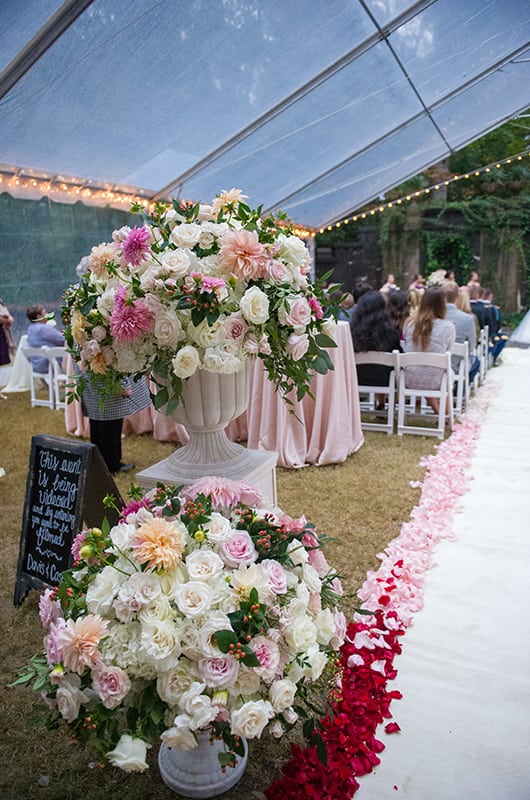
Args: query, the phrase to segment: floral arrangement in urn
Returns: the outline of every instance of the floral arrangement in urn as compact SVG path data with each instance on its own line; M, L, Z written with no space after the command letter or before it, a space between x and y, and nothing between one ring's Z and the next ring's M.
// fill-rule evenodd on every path
M258 490L240 482L208 476L185 488L160 487L127 504L116 527L81 531L72 543L73 567L64 573L59 587L46 590L40 598L40 616L46 631L44 651L21 670L16 683L31 684L46 700L48 725L66 723L77 740L94 746L100 757L126 771L145 771L147 747L159 739L170 748L188 750L197 746L196 732L206 730L226 744L219 757L223 766L234 764L243 747L242 740L260 737L266 728L278 738L310 707L310 691L334 682L339 650L345 635L346 619L337 606L342 589L336 572L327 565L317 533L304 518L292 519L278 509L261 509Z
M261 218L261 208L252 211L240 190L222 191L210 205L158 202L150 212L136 204L132 210L140 215L143 226L115 230L110 243L97 244L82 262L86 269L79 284L66 291L63 312L66 340L82 372L96 377L104 392L115 393L124 374L151 374L159 387L154 406L172 411L181 400L182 382L199 370L228 374L240 371L249 357L261 358L269 376L284 394L296 387L298 400L310 390L310 369L324 374L334 368L326 348L333 347L334 317L325 318L323 290L309 282L310 254L302 240L293 234L292 225L285 216Z

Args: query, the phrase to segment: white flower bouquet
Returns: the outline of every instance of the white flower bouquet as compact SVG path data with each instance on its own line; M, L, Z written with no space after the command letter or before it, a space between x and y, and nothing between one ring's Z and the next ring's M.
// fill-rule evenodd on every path
M97 377L99 387L110 394L117 391L123 374L150 375L158 385L155 407L167 406L168 414L180 402L183 382L199 369L226 374L238 372L250 356L262 359L268 374L284 395L296 387L298 400L310 390L311 370L324 374L334 368L326 348L334 347L334 316L326 317L323 291L309 282L310 254L302 240L293 234L292 224L283 216L261 218L261 208L251 210L238 189L220 193L211 205L180 203L158 203L150 213L140 206L134 206L144 225L113 231L112 242L96 245L83 261L83 273L80 283L66 291L63 309L66 341L82 372Z
M203 478L185 489L159 487L123 508L121 520L114 528L83 530L73 542L74 567L64 573L60 586L41 595L40 616L46 631L44 651L21 670L16 683L33 685L46 700L48 725L67 724L76 739L94 746L101 758L127 771L144 771L147 748L159 739L171 748L190 749L197 745L196 732L205 729L226 744L220 758L222 766L230 765L243 750L241 738L254 739L268 729L273 736L281 736L310 706L310 690L334 680L337 651L345 636L345 616L336 606L342 590L336 572L328 566L314 529L303 517L295 520L278 510L261 509L259 492L246 484L218 478Z

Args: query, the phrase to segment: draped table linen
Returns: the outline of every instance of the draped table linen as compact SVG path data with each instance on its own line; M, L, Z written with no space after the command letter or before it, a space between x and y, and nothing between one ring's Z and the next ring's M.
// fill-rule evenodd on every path
M278 465L287 468L298 468L309 464L320 465L342 462L362 446L364 440L362 432L355 363L349 325L346 321L337 324L337 348L328 350L335 369L325 375L315 374L311 386L314 399L308 396L299 401L292 397L293 406L288 406L267 376L261 360L256 359L251 372L249 405L247 411L231 423L226 429L227 435L232 441L247 441L248 448L279 452ZM186 428L151 407L124 419L124 435L152 432L154 440L186 444L189 439ZM76 401L66 406L65 415L66 429L71 435L89 438L88 420L83 416L80 403Z

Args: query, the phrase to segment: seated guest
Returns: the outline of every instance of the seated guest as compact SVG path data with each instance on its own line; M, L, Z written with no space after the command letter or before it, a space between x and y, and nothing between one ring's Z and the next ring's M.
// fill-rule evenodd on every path
M392 274L388 274L385 284L381 287L380 291L384 293L386 292L395 291L399 290L400 287L396 284L395 280L395 276Z
M489 314L486 310L484 303L480 299L481 292L480 285L475 283L470 283L468 286L470 304L472 312L477 318L480 329L481 329L488 325L489 321Z
M32 347L42 347L47 346L51 347L60 346L64 346L64 336L51 324L49 324L50 320L45 308L42 304L35 304L28 307L26 315L30 323L27 330L27 344ZM34 371L45 375L48 371L48 359L32 356L30 360L32 361Z
M418 272L414 277L414 278L409 287L409 291L414 291L423 292L425 288L424 284L424 280L423 276Z
M480 362L475 353L477 338L476 326L472 314L468 314L458 309L456 303L459 292L459 288L455 281L446 281L442 288L444 290L446 302L446 319L450 320L454 324L456 332L456 342L460 343L469 342L470 363L469 380L471 384L480 367ZM452 369L457 373L460 360L460 356L452 356Z
M400 348L400 340L399 333L395 327L391 325L386 313L384 296L379 291L369 291L361 296L357 304L355 313L351 320L350 325L354 350L356 352L366 352L370 351L389 352ZM388 385L390 368L383 365L362 364L357 366L358 384L368 386L379 386Z
M386 312L391 325L396 328L400 336L400 341L403 337L403 329L406 321L410 314L409 293L402 290L389 292L385 294Z
M489 312L489 330L490 346L489 350L492 357L493 364L495 365L508 339L507 335L503 333L502 328L501 310L493 301L494 295L491 289L485 287L483 300Z
M403 348L405 352L420 352L441 353L450 351L455 339L456 333L454 324L446 318L446 308L445 293L441 287L430 287L423 293L415 318L405 325L404 333L405 339ZM441 370L435 367L423 366L411 366L406 368L406 387L414 389L439 389L441 384ZM426 398L435 413L439 412L439 403L437 398Z
M366 282L358 282L354 287L352 291L353 298L354 304L349 310L349 316L350 322L357 309L357 304L360 298L364 294L370 291L374 291L374 287Z

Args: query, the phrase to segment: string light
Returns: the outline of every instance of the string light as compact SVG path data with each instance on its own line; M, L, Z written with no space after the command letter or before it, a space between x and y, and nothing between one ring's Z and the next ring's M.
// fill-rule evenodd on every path
M461 175L455 175L451 178L423 189L388 202L384 205L372 208L344 219L340 220L340 223L335 223L336 228L341 224L347 224L350 222L356 222L360 219L364 220L369 216L375 215L377 211L381 213L386 210L391 208L395 205L400 205L422 195L428 195L433 191L439 190L443 186L448 186L456 181L470 179L468 178L479 176L484 173L490 173L493 168L500 169L506 164L510 164L515 161L521 161L526 157L530 157L530 149L518 154L478 169L470 173L465 173ZM327 227L328 232L334 228L331 225ZM321 228L319 232L324 233L326 228Z

